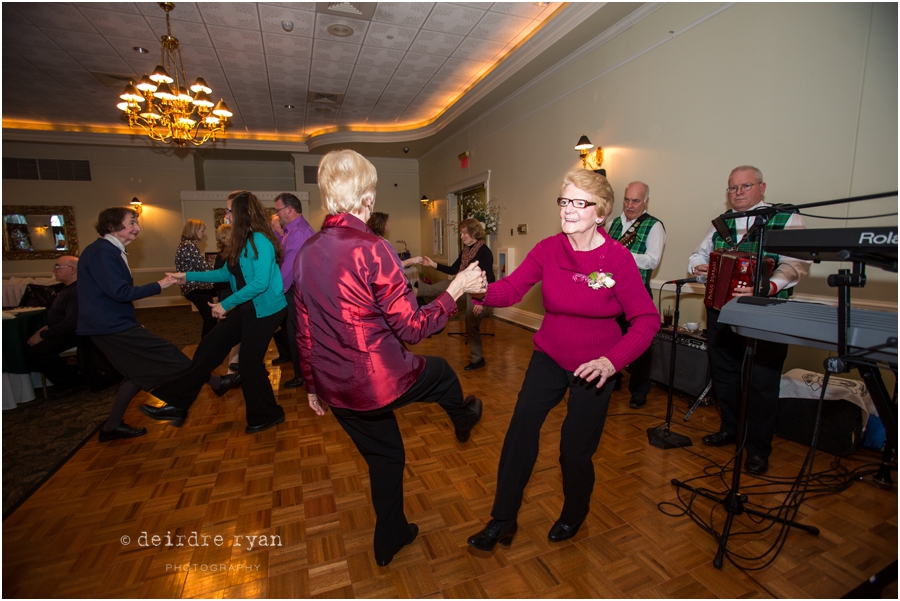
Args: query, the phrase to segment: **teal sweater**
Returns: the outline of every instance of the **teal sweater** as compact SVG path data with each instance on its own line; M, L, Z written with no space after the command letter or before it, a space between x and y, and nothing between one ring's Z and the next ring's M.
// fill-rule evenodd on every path
M255 232L251 235L259 255L255 259L253 249L248 242L239 258L239 266L246 282L245 287L238 291L235 279L229 271L227 264L218 270L186 273L186 281L191 282L229 282L235 292L221 302L222 307L227 311L242 303L252 300L257 317L262 318L273 314L286 307L287 303L283 291L283 284L273 245L263 234Z

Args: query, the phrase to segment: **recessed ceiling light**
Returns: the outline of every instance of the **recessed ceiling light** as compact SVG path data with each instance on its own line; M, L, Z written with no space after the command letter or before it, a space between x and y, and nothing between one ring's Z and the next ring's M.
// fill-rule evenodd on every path
M337 23L331 25L327 27L327 31L331 34L337 37L347 37L352 36L355 32L350 26L342 24Z
M284 105L284 108L290 109L294 109L295 107L296 106L291 104L288 104Z
M145 54L149 53L149 50L145 48L135 46L137 47L133 47L133 51L134 51L140 54Z
M287 32L291 32L293 30L294 26L293 22L289 20L283 20L281 23L283 30Z

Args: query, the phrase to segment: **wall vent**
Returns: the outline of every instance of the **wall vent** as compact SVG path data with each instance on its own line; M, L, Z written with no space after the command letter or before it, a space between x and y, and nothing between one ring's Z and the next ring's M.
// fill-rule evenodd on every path
M308 94L307 102L315 104L334 105L341 105L344 98L343 94L326 93L310 91Z
M3 157L2 179L21 180L69 181L92 181L90 162L86 160L29 159L28 158Z
M304 184L308 184L317 185L317 176L318 166L314 165L304 165L303 168L303 176Z

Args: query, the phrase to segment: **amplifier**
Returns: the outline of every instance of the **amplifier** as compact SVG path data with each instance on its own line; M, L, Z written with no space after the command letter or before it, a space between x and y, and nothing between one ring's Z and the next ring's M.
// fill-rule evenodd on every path
M705 339L697 335L680 335L678 339L678 347L676 355L676 365L674 383L674 388L692 396L698 396L707 385L710 375L708 355L708 347ZM671 330L660 330L655 336L651 346L651 380L663 386L668 386L671 359L673 335Z

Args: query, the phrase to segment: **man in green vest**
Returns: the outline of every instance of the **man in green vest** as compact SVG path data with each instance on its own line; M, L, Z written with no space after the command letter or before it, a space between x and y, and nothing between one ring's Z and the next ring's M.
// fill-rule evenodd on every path
M649 199L649 185L636 180L626 187L623 202L623 213L612 221L609 230L610 236L617 240L631 251L641 275L646 289L652 298L650 283L652 272L659 264L665 245L666 233L662 222L649 214L647 210ZM630 407L636 409L644 407L647 395L651 387L651 351L649 347L640 357L631 363L628 369L630 375L629 390L631 394ZM616 319L624 334L628 328L628 323L622 314Z
M747 427L745 441L747 456L744 468L749 472L760 475L766 473L776 422L781 375L788 345L760 340L757 344L751 385L747 402ZM734 333L728 325L718 325L719 311L707 308L708 343L713 384L721 409L721 426L718 432L703 437L703 443L712 446L723 446L735 442L741 394L741 372L746 339ZM726 193L731 210L737 212L770 206L763 201L766 187L761 170L745 164L735 168L730 174ZM786 297L788 293L808 272L811 263L785 256L770 255L777 263L770 280L769 296ZM701 244L690 257L688 269L693 276L704 275L708 272L710 252L729 247L712 225ZM748 220L757 217L726 219L731 238L737 245L737 250L756 253L759 234L747 236ZM777 213L766 225L767 230L805 228L802 219L797 214ZM753 287L735 287L735 296L753 295Z

